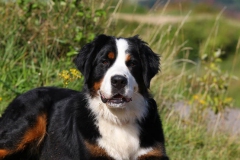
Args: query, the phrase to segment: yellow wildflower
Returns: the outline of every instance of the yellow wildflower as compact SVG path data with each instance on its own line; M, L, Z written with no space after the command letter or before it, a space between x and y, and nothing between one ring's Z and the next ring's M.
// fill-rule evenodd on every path
M69 82L73 82L74 80L82 78L81 77L81 73L76 69L70 69L68 70L63 70L63 71L59 73L59 75L63 80L64 85L67 86Z
M73 78L76 77L77 78L81 78L80 72L76 69L70 69L70 71L73 76Z
M196 100L200 99L199 98L199 95L195 95L192 97Z
M64 79L64 81L71 79L70 78L69 72L67 70L63 70L59 75L60 77Z
M204 100L200 100L199 102L200 104L205 105L206 103Z

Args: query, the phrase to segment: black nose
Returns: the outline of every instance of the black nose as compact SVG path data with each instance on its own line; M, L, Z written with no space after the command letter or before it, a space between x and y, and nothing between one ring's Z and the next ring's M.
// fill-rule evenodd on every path
M120 89L124 88L127 84L127 78L123 77L125 76L116 75L112 77L111 78L111 85L115 88Z

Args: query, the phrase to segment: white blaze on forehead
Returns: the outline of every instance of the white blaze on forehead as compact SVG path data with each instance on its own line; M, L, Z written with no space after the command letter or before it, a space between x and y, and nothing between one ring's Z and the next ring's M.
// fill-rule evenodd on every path
M117 53L117 57L112 67L111 66L109 73L111 70L113 76L114 75L121 75L126 77L128 75L130 76L131 73L129 71L126 65L126 53L129 46L126 40L124 39L116 39Z
M126 52L129 46L126 40L122 39L118 39L118 40L116 39L117 52L117 56L118 56L115 63L118 64L122 64L123 62L125 66L126 55Z

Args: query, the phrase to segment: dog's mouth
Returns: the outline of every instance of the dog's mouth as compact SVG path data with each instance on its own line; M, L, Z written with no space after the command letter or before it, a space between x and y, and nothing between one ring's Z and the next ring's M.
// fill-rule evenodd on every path
M127 103L133 100L131 99L133 98L129 98L122 96L124 95L118 94L117 94L108 99L100 92L99 91L101 98L101 99L103 103L107 103L118 104Z

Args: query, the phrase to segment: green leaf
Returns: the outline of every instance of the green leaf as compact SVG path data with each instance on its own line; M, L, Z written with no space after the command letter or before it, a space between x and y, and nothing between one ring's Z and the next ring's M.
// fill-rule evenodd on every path
M78 11L76 15L80 17L83 17L84 15L85 14L81 11L79 11L79 13Z

